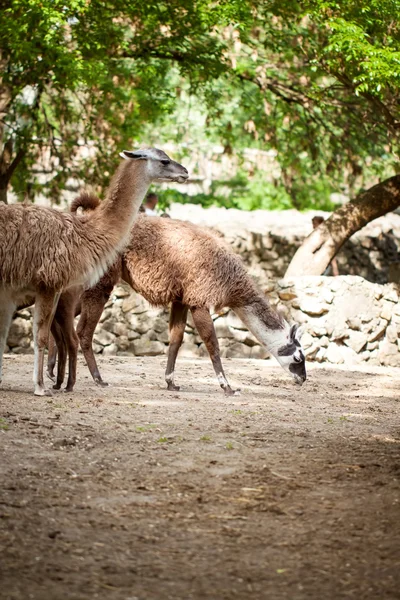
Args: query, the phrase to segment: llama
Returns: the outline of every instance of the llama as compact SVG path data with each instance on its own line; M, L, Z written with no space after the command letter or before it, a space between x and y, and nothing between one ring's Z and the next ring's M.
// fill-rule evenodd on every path
M180 390L173 380L177 355L183 340L188 311L190 310L197 330L208 351L219 383L226 395L235 394L227 380L221 362L218 342L210 312L211 306L218 310L224 307L230 307L260 342L294 378L300 385L306 380L305 357L302 349L297 324L290 327L280 314L273 309L266 298L246 272L240 258L228 247L224 241L209 230L189 223L172 219L139 215L132 229L130 241L121 258L94 288L85 291L81 297L77 295L73 303L67 298L61 298L71 321L76 313L82 312L77 330L83 352L93 378L99 385L104 385L92 349L92 338L103 308L120 276L129 285L155 306L166 306L171 304L170 323L170 341L165 378L168 390L175 391ZM74 203L73 210L87 206L86 198L78 198ZM55 358L54 351L49 358L49 375L53 376ZM61 374L57 379L56 387L60 387L65 366L61 365ZM71 383L75 381L75 373L68 381L67 389L71 390ZM62 328L70 330L65 320L61 319Z
M114 262L128 240L130 231L138 210L150 184L154 181L186 181L188 173L184 167L169 158L163 151L153 148L139 151L124 151L119 154L124 159L111 182L106 199L99 207L82 218L77 215L32 205L0 205L0 383L2 374L2 359L11 319L17 305L35 298L34 324L34 394L40 396L49 394L44 385L43 376L44 351L48 340L49 329L61 292L70 286L94 285Z

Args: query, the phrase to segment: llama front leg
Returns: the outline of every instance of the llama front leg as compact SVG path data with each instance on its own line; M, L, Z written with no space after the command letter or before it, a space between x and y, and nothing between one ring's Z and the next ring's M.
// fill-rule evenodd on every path
M234 391L230 386L225 375L220 358L220 351L217 337L212 319L208 309L204 307L193 307L191 310L195 326L201 338L205 344L211 360L220 385L224 391L225 395L234 395L239 393L239 390Z
M46 346L48 342L50 327L57 305L60 294L52 291L37 293L35 302L33 328L34 346L34 373L33 377L34 385L34 394L40 396L51 395L51 392L45 388L43 375L44 367L44 355Z
M13 314L16 308L16 304L8 298L4 298L0 296L0 384L2 380L2 368L3 356L5 348Z
M179 302L172 302L169 325L170 339L168 354L167 365L165 375L165 379L168 391L179 391L180 387L174 384L174 373L176 360L179 349L182 343L187 319L188 307Z
M102 294L98 297L90 293L91 289L83 295L81 299L81 314L77 329L77 333L82 351L91 374L95 383L101 386L106 386L109 384L102 379L94 354L92 345L93 341L94 332L102 313L105 305L108 300L112 290L112 287L109 293Z

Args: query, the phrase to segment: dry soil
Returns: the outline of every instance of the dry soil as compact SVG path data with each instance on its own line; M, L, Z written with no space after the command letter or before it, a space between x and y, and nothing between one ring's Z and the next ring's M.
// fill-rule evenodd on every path
M311 368L308 382L299 390L281 369L268 361L225 360L226 369L231 382L242 390L239 397L225 398L206 359L179 359L178 364L179 394L165 391L163 377L165 358L104 358L99 362L109 388L96 388L81 361L75 393L56 392L51 399L33 397L31 380L33 357L7 355L5 359L3 384L0 389L0 598L10 600L165 600L213 599L328 600L347 598L379 600L400 598L400 370L388 369Z

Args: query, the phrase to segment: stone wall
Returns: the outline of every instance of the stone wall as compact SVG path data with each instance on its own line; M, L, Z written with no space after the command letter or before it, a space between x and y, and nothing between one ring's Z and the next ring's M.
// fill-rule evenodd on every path
M338 255L340 272L348 277L299 278L291 283L281 280L294 253L304 238L311 230L311 215L290 211L277 212L257 211L249 212L216 208L205 209L192 205L172 205L170 212L172 217L186 219L218 230L242 257L249 272L269 294L273 303L279 304L289 319L306 324L304 341L309 359L336 363L366 361L376 364L398 364L400 354L397 348L398 316L396 287L392 285L380 285L390 280L400 281L399 239L400 235L400 215L392 213L374 221L353 236ZM157 355L166 352L168 340L168 311L151 307L126 286L118 286L103 314L94 339L95 351L107 354ZM213 316L223 356L262 358L267 355L232 312L227 311ZM8 348L15 353L32 353L32 336L31 309L25 309L15 316L8 340ZM189 318L182 353L194 356L205 355L206 351Z
M272 279L278 279L283 277L292 257L305 238L312 230L311 219L316 213L301 213L295 210L279 211L243 211L213 207L204 210L201 206L176 204L171 206L170 215L175 218L185 219L198 224L208 226L220 232L243 259L249 271L263 287ZM392 281L400 282L400 214L390 213L373 221L354 235L343 247L337 255L340 274L358 275L372 282L385 283ZM326 218L330 213L317 212Z
M356 276L333 277L306 277L270 282L267 291L272 304L282 312L287 319L304 325L303 344L308 360L338 364L343 363L351 365L367 361L371 364L400 366L400 354L398 340L400 329L400 306L398 302L398 287L394 284L374 284ZM168 345L168 310L150 307L144 299L130 290L126 284L117 286L104 311L94 337L94 351L106 355L129 355L152 356L166 353ZM227 310L213 317L223 357L264 358L268 355L232 311ZM31 308L18 313L12 324L8 344L12 352L23 353L32 352L32 340ZM189 317L181 354L187 356L206 356L207 352Z

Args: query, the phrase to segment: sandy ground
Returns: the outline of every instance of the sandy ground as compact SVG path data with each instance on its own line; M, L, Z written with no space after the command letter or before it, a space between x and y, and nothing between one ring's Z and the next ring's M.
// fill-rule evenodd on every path
M242 388L241 396L226 399L217 385L208 360L179 359L177 379L183 391L170 394L164 389L163 374L165 358L109 358L99 361L103 376L112 385L103 389L94 386L81 361L75 393L56 392L52 398L35 398L31 391L32 356L6 356L0 396L0 599L37 600L258 599L319 600L348 598L381 600L400 598L400 369L353 370L311 368L308 382L299 390L276 364L245 360L224 361L232 384Z

